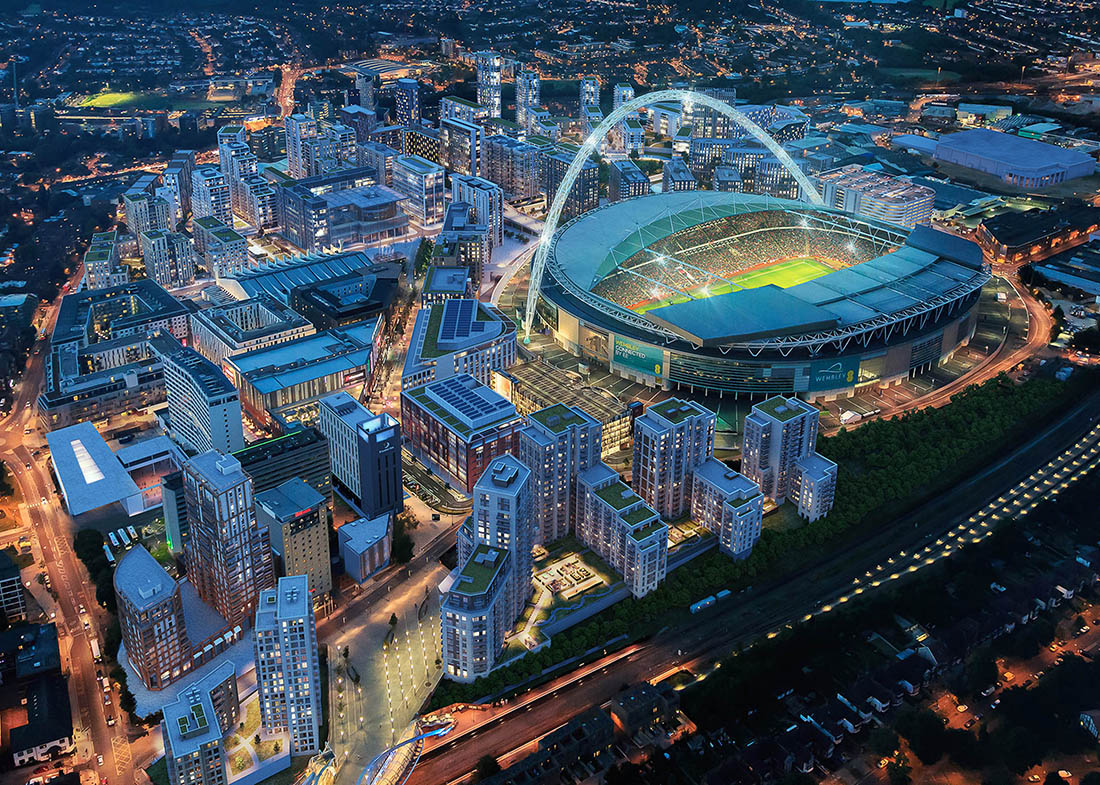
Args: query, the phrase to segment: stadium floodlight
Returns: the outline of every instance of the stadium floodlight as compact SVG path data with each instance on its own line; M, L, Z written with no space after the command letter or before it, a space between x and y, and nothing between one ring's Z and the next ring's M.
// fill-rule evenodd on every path
M607 116L584 141L567 170L550 203L532 263L524 317L524 342L529 343L537 299L554 235L571 191L585 164L598 149L608 133L627 117L640 109L667 101L700 105L727 117L771 152L797 182L808 201L817 206L826 205L819 192L785 149L768 133L744 113L727 103L706 94L687 90L672 89L654 91L625 102Z

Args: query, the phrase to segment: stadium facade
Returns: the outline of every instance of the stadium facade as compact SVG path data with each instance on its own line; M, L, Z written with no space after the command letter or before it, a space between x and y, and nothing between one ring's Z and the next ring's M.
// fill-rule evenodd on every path
M618 375L652 386L705 394L754 396L797 393L812 399L847 394L861 385L897 382L935 365L968 342L974 331L980 290L991 276L977 244L921 226L912 230L809 203L748 194L696 191L643 196L608 205L573 219L553 235L536 308L540 327L573 354L605 364Z

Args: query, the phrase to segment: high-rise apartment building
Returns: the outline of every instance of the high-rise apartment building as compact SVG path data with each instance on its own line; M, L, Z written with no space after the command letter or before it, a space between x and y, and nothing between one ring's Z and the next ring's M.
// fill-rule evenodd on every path
M582 116L586 108L590 107L594 107L598 108L600 103L600 85L598 80L594 77L583 77L580 81L580 111Z
M486 179L466 174L451 174L451 203L464 202L472 207L474 221L489 226L491 248L496 248L503 244L503 228L504 224L503 193L502 188Z
M541 104L541 89L539 73L531 70L522 70L515 79L516 103L516 122L524 133L530 131L531 110Z
M594 162L589 160L584 162L582 169L570 190L564 207L561 214L561 220L565 221L599 207L599 166ZM548 203L552 201L563 182L567 171L575 156L569 152L560 152L544 157L543 162L543 191L547 196Z
M503 59L499 53L492 51L482 51L475 54L477 73L477 103L487 108L490 117L501 117L501 91Z
M240 709L235 666L231 661L225 661L182 690L177 700L164 706L161 727L169 785L227 785L225 736L239 729Z
M189 459L183 467L190 536L185 550L188 576L201 598L212 607L232 626L245 624L254 612L260 591L275 585L269 532L256 521L253 499L252 480L242 471L240 462L234 457L211 450Z
M613 98L612 111L616 110L622 105L634 99L635 95L634 87L627 83L617 83L613 89Z
M139 234L139 241L147 275L167 290L190 285L195 281L195 251L191 239L182 233L164 231L159 229Z
M187 347L163 357L169 415L169 431L173 438L187 449L197 452L212 450L230 452L244 448L243 427L239 394L217 366L191 348Z
M315 139L318 135L318 124L316 119L304 114L290 114L284 120L284 126L286 135L287 172L293 179L300 179L311 175L305 141Z
M170 158L166 167L161 176L162 187L166 188L172 195L176 211L174 218L176 224L183 220L186 214L191 211L192 175L195 168L195 150L177 150Z
M360 166L372 168L375 172L375 181L380 184L389 186L392 182L393 163L400 153L387 145L377 142L367 140L358 145L358 162Z
M217 141L219 168L228 178L231 170L231 159L233 154L230 150L230 146L236 144L247 144L246 130L243 125L225 125L218 130L216 137Z
M421 107L419 95L419 85L417 80L409 78L397 79L394 85L395 107L395 123L400 126L413 126L419 124L421 117Z
M633 489L666 520L675 520L688 511L691 501L692 472L712 455L716 422L716 414L692 402L672 398L648 407L645 413L635 420L632 471Z
M628 159L611 161L609 166L608 199L613 202L648 194L651 190L649 178L644 174L634 162Z
M254 630L256 672L262 725L268 732L285 732L289 735L291 756L316 754L322 745L319 736L322 703L318 651L314 614L306 575L293 575L279 579L277 587L264 590L260 595Z
M250 261L245 237L215 216L196 217L192 223L195 249L200 253L210 274L217 278L229 277L249 269Z
M127 658L131 666L147 688L153 690L163 689L191 670L191 645L187 632L179 586L141 544L129 549L119 560L113 578L117 599L119 623Z
M167 201L143 191L124 193L122 198L127 229L136 236L156 230L165 230L170 228L170 207Z
M218 169L212 166L203 166L192 172L192 186L191 201L193 218L213 217L227 225L232 227L232 204L229 186L225 175Z
M578 475L578 510L576 522L577 537L605 559L622 577L634 597L641 597L653 590L664 580L667 570L668 526L662 522L657 512L622 482L618 474L603 462L599 462Z
M811 520L823 517L831 509L835 492L837 465L816 452L819 412L814 406L795 397L776 396L754 406L745 420L742 450L742 472L759 485L764 495L779 504L790 498L796 502L799 514Z
M532 512L535 544L554 542L569 533L577 511L576 494L576 479L578 475L600 461L602 425L579 408L557 404L528 415L528 425L519 432L519 458L531 471Z
M328 533L330 516L326 498L299 477L293 477L275 488L255 494L257 515L260 525L268 527L272 550L277 560L278 573L287 576L306 576L309 593L315 599L332 591L332 582Z
M662 172L662 192L667 193L677 191L686 191L697 190L698 182L686 163L682 159L673 157L664 164Z
M482 130L479 125L459 118L448 118L440 121L440 155L441 163L450 170L465 175L476 174L481 168L481 146Z
M720 550L738 559L747 557L761 533L764 497L757 484L745 476L731 469L714 457L710 457L694 470L691 510L691 519L717 536Z
M482 162L481 176L502 188L505 198L511 201L519 201L533 199L538 196L541 182L540 171L541 152L535 146L504 135L492 135L483 139Z
M509 551L481 544L476 546L468 559L449 574L440 585L442 656L443 667L448 676L455 681L470 682L489 673L505 643L505 637L515 621L511 616L510 595L513 567Z

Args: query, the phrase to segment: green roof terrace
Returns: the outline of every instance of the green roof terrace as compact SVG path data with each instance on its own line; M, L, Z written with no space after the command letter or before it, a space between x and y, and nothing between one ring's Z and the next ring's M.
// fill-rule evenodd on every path
M636 541L641 541L652 535L659 530L667 526L659 519L640 529L631 532L631 537Z
M754 408L781 422L785 422L796 417L805 411L801 401L796 404L792 405L788 403L788 399L781 396L775 396L757 404Z
M571 426L584 424L588 422L572 408L563 404L559 403L535 412L528 416L553 433L561 433Z
M493 580L506 566L507 550L481 544L476 548L468 561L463 566L459 574L459 580L452 586L451 591L467 595L474 595L483 594L490 586Z
M703 409L690 402L674 398L650 406L648 410L657 414L674 424L679 424L689 417L705 413Z
M621 480L595 492L598 497L617 511L623 510L642 500Z

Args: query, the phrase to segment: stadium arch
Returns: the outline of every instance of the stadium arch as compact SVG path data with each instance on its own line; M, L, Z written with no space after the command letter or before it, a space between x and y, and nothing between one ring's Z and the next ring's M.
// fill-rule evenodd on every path
M552 238L557 229L561 214L569 194L586 161L595 153L612 128L639 109L666 101L689 102L702 105L724 115L746 131L772 153L795 179L811 204L825 206L824 201L817 190L785 150L765 130L743 113L729 104L704 93L679 89L652 91L626 102L606 117L586 139L572 161L552 200L532 263L531 273L524 317L524 342L529 341L535 308Z

